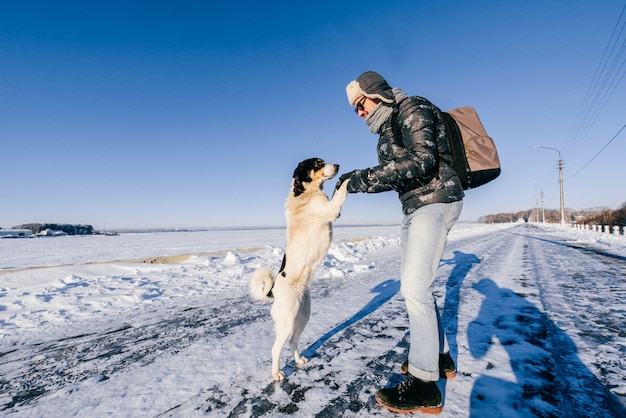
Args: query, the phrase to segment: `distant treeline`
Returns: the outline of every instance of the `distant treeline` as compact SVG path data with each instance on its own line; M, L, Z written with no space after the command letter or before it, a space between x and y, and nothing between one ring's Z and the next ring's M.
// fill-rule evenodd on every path
M565 222L576 224L592 224L614 226L626 226L626 201L619 208L615 210L604 208L575 211L570 209L565 209ZM543 222L542 208L533 208L513 213L504 213L482 216L478 221L482 223L499 223L516 222L522 219L533 222ZM560 223L560 209L545 209L545 223Z
M58 231L62 231L69 235L92 235L94 232L93 227L90 225L57 224L51 223L46 223L42 224L36 223L31 223L12 227L11 229L27 229L32 230L33 234L37 234L48 229Z

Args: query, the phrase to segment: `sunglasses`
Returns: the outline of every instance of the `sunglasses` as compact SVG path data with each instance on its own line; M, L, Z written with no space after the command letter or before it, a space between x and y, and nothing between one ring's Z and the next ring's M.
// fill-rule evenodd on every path
M359 111L364 111L364 105L363 105L366 98L364 95L360 100L356 103L354 111L358 114Z

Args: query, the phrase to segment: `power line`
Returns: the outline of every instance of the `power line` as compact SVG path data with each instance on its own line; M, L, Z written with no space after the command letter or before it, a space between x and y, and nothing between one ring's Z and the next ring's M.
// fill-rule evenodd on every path
M626 124L625 124L604 147L599 150L590 160L577 171L565 180L567 181L574 177L576 175L580 172L596 158L603 150L607 148L609 144L615 140L620 133L626 128Z
M581 143L626 74L626 58L624 53L626 49L626 37L620 43L620 39L625 32L626 26L626 2L615 25L612 33L590 85L584 97L565 142L564 155L574 150Z

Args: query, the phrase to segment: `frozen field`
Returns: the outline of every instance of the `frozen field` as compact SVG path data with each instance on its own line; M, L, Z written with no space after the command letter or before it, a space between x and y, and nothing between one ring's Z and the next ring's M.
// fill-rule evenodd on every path
M398 366L406 359L408 322L399 290L399 235L397 226L335 228L334 243L312 285L313 313L300 345L312 361L296 370L287 350L283 351L287 381L273 384L270 372L270 350L274 339L268 304L251 301L247 293L250 273L263 264L278 270L284 249L284 230L274 229L183 232L0 240L0 410L3 415L26 417L87 416L345 417L394 416L376 405L373 396L377 389L399 381ZM626 416L626 237L531 224L490 225L461 223L453 229L438 278L437 297L459 372L456 378L438 382L445 396L442 417Z

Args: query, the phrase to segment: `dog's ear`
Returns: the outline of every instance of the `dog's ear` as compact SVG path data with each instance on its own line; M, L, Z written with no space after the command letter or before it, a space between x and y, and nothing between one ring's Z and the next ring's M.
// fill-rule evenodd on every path
M293 178L293 185L292 190L293 188L294 197L296 197L302 194L305 190L304 185L303 185L301 180L297 178Z
M294 196L298 196L306 191L305 190L303 182L311 182L310 172L311 170L312 159L311 159L300 162L294 171L293 176L293 186Z
M307 160L300 162L294 171L293 176L294 179L298 179L303 182L311 180L309 174L310 170L313 168L311 160Z

